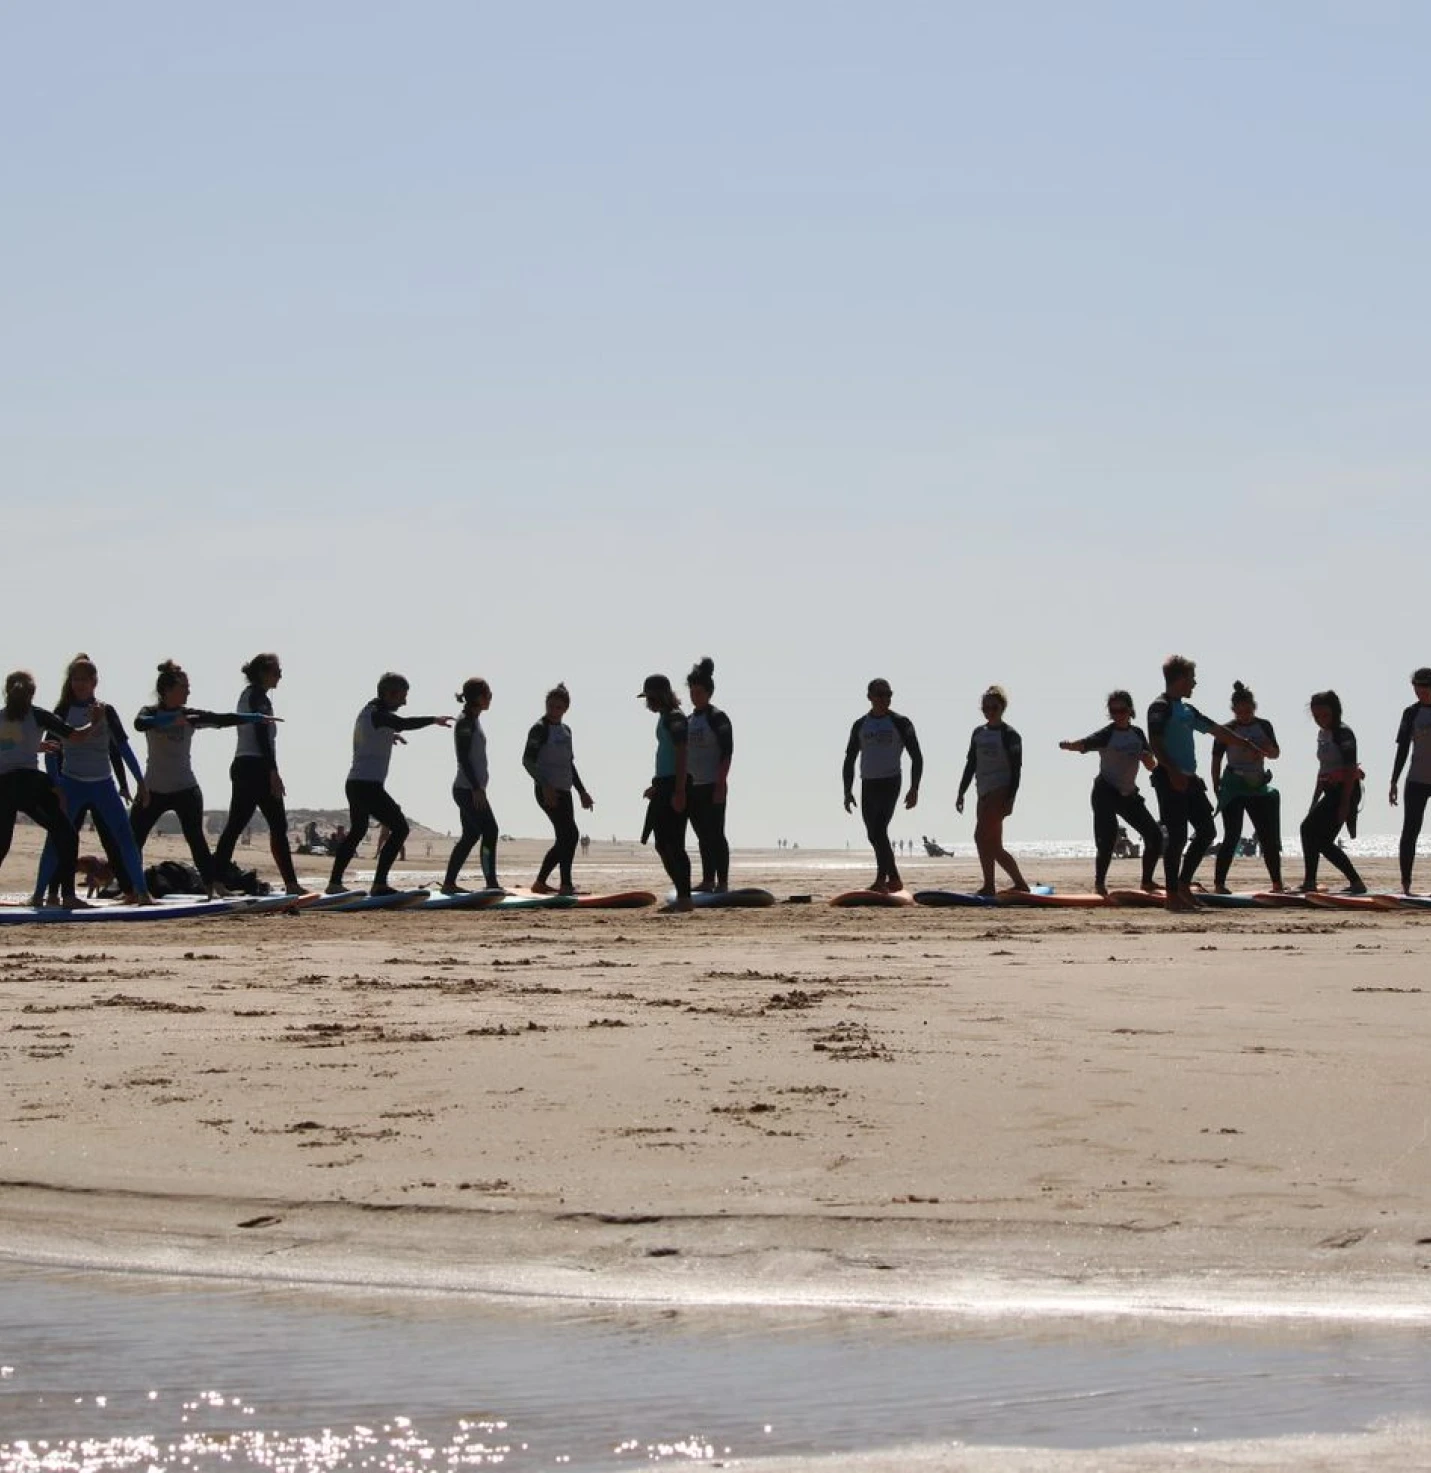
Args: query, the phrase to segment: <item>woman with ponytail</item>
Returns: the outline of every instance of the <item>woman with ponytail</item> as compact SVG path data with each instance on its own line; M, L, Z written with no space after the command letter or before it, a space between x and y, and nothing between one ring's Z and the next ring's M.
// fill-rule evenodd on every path
M442 888L444 894L457 894L459 873L474 847L480 844L479 854L485 888L493 890L499 889L495 859L499 828L487 796L489 773L485 732L481 723L481 715L490 708L492 697L490 685L483 679L475 677L466 680L457 699L463 709L453 731L457 766L452 792L461 819L461 832L450 858Z
M258 810L268 826L271 853L288 895L306 893L297 879L288 834L288 821L284 801L286 790L276 763L276 732L266 720L252 720L238 728L235 756L230 768L232 792L228 818L214 853L214 875L222 883L240 836ZM278 654L264 651L241 667L248 684L237 699L236 712L242 717L272 718L273 712L271 694L284 676Z
M580 836L574 813L572 793L575 789L585 810L595 805L575 766L571 731L564 721L571 702L566 684L560 683L546 693L544 716L530 728L523 756L523 766L533 780L536 800L553 825L554 843L543 858L531 889L538 894L553 893L548 881L554 868L559 872L560 894L576 894L572 865Z
M88 908L74 893L78 837L64 810L62 800L48 774L39 770L38 759L54 740L90 739L91 725L75 726L32 703L36 688L34 678L28 671L16 670L5 676L4 704L0 711L0 866L9 853L16 816L22 812L46 830L56 849L56 875L61 894L61 904L65 909Z
M140 709L134 727L146 736L147 752L143 788L130 813L134 841L140 850L160 817L171 811L177 815L194 863L211 899L218 884L204 832L202 792L192 766L191 748L194 729L231 727L247 724L272 726L278 718L262 713L218 713L189 707L190 678L176 662L167 659L158 666L155 703Z
M1265 761L1277 759L1281 754L1271 722L1258 717L1255 696L1240 680L1235 682L1231 697L1232 721L1227 724L1230 732L1251 746L1230 745L1220 740L1214 742L1212 761L1212 783L1223 819L1223 839L1215 857L1215 892L1226 893L1227 878L1241 839L1244 817L1251 822L1275 893L1283 890L1281 855L1280 799Z
M692 707L687 723L689 790L689 819L698 841L702 872L700 882L692 888L697 893L726 891L728 885L730 850L725 834L727 780L733 753L733 736L730 718L712 704L714 663L708 656L697 662L686 678Z
M77 838L86 817L91 815L111 867L125 894L136 904L151 904L142 861L124 805L129 796L127 774L134 777L138 802L145 802L146 791L142 772L121 719L113 707L97 700L98 668L86 653L77 654L68 664L56 708L57 715L73 727L88 723L85 739L64 738L46 760L47 772L58 787L71 826ZM46 840L36 881L35 904L39 905L55 880L60 855L53 839Z

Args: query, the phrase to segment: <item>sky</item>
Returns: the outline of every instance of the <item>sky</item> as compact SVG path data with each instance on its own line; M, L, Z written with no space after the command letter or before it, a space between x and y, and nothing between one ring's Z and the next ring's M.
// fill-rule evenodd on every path
M1100 726L1107 690L1126 685L1145 708L1173 650L1199 660L1201 705L1222 716L1234 678L1253 686L1288 755L1277 769L1292 821L1314 773L1310 692L1337 688L1369 769L1365 833L1397 826L1384 801L1397 718L1431 643L1420 625L1428 525L1428 309L1431 8L1412 3L842 3L838 0L492 3L106 4L0 9L0 292L0 500L5 512L3 666L32 668L48 701L75 651L100 662L103 694L127 717L149 698L161 658L187 666L196 706L230 709L255 651L282 654L280 758L294 806L341 805L353 718L388 668L411 679L410 714L451 713L464 676L491 680L492 803L506 832L546 831L518 759L547 687L564 679L596 837L637 834L655 745L641 678L710 656L736 739L728 827L736 844L859 845L863 831L840 807L840 759L870 676L885 675L920 732L928 766L920 807L895 832L969 838L952 802L983 686L1003 683L1027 759L1011 840L1084 836L1095 762L1055 748ZM422 730L395 754L390 789L418 821L452 828L450 737ZM208 806L225 804L231 733L195 740Z

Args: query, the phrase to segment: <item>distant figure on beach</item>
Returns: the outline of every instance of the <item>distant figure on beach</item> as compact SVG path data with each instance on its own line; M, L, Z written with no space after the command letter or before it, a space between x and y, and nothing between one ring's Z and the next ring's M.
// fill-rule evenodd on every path
M1337 839L1343 827L1354 838L1364 775L1359 765L1356 736L1342 721L1342 704L1335 690L1314 693L1308 705L1318 729L1317 751L1318 775L1311 807L1301 826L1300 835L1304 861L1304 877L1297 891L1316 891L1319 860L1324 857L1346 878L1348 894L1365 894L1368 889Z
M1402 826L1399 849L1400 873L1403 893L1411 894L1417 845L1431 788L1431 668L1421 667L1411 677L1415 701L1403 711L1396 739L1396 750L1388 799L1393 808L1398 804L1397 783L1410 757L1402 805Z
M278 720L269 712L216 713L189 707L190 679L177 663L169 659L159 665L156 683L156 703L142 708L135 719L135 729L144 733L147 745L144 785L129 813L135 845L142 852L146 840L159 818L171 811L177 815L194 863L211 899L220 886L204 832L202 792L192 766L192 740L195 729L258 725L272 727Z
M876 876L869 889L876 892L899 893L904 887L887 830L897 809L902 783L902 758L906 749L910 754L911 780L904 807L912 810L917 804L924 763L913 722L891 709L893 690L887 679L875 678L866 686L870 710L852 723L842 767L845 812L850 813L855 805L854 782L857 759L861 784L860 809L876 864Z
M1137 846L1132 843L1126 827L1119 823L1113 849L1113 858L1120 859L1138 858L1142 851L1142 846Z
M457 769L451 793L458 809L462 830L452 850L441 889L446 894L459 894L458 877L474 846L480 845L479 860L486 889L500 889L495 859L500 830L487 795L489 772L486 737L480 718L491 707L492 691L487 680L473 676L465 681L457 698L462 710L453 732Z
M55 709L56 716L77 729L85 728L84 737L60 739L57 749L46 754L45 767L51 781L56 785L77 841L87 815L92 817L111 870L131 903L151 904L141 858L123 802L130 796L126 776L133 775L138 793L144 792L143 775L120 717L113 707L97 699L98 669L86 654L77 654L68 665ZM32 904L40 907L54 888L60 854L53 839L47 838L41 857Z
M1003 687L991 684L981 696L981 709L986 721L973 732L956 799L956 811L963 814L966 794L972 780L976 786L976 816L975 841L982 871L981 896L992 897L995 893L995 865L1001 867L1009 876L1016 890L1027 891L1030 887L1003 842L1003 823L1012 814L1021 778L1022 756L1021 738L1003 719L1009 701Z
M589 834L583 833L580 838L579 844L581 854L583 858L587 857L590 848L591 840Z
M522 764L533 780L536 800L553 825L554 843L543 858L531 889L538 894L554 893L548 881L553 869L559 870L559 893L573 896L576 892L572 866L580 835L574 814L573 789L578 794L583 809L590 810L595 803L584 786L575 765L571 731L564 721L570 705L570 695L564 683L560 683L546 693L544 716L529 729Z
M258 721L238 728L235 754L230 770L232 793L228 818L214 852L214 873L221 882L228 870L240 832L247 844L247 828L256 810L262 814L269 831L270 850L287 894L294 895L305 893L296 876L288 834L288 821L284 801L286 790L276 763L276 736L273 726ZM283 678L282 664L276 652L259 653L241 668L248 683L237 700L236 711L245 715L273 716L271 693Z
M1215 893L1227 893L1227 880L1232 863L1239 852L1244 816L1251 822L1271 881L1271 891L1280 893L1284 889L1281 858L1280 797L1265 762L1281 757L1273 725L1258 715L1254 693L1240 681L1235 681L1230 703L1233 718L1228 728L1259 749L1230 748L1221 740L1214 742L1211 775L1223 823L1223 839L1215 856Z
M698 661L686 677L692 709L688 718L688 765L690 781L690 824L696 834L701 862L701 880L692 888L699 893L723 892L728 888L730 849L725 834L728 777L733 755L733 730L728 716L712 704L714 688L714 663L708 656Z
M39 757L57 741L89 740L95 729L90 722L78 727L33 704L36 682L28 671L16 670L4 677L4 704L0 711L0 866L9 853L17 814L23 813L44 829L55 847L55 876L60 892L60 906L68 910L88 907L74 892L79 838L66 814L60 794L48 774L39 769Z
M690 793L688 721L668 677L659 673L646 677L640 696L649 711L657 714L654 777L642 796L649 802L645 827L653 837L656 850L675 889L674 909L691 910L691 864L685 847Z
M350 816L348 830L336 852L326 893L332 894L344 892L343 876L374 818L387 831L379 848L370 895L384 895L396 893L388 882L391 865L398 860L410 830L405 814L385 788L393 747L404 732L432 726L452 727L451 716L400 717L397 713L408 701L409 683L403 675L388 671L378 681L375 697L362 707L355 721L352 738L353 756L345 786Z
M1132 723L1134 708L1130 692L1121 689L1111 692L1106 700L1110 723L1083 739L1060 742L1060 750L1082 753L1098 751L1101 763L1090 794L1095 838L1095 892L1107 895L1107 874L1112 857L1132 857L1127 829L1117 822L1120 817L1132 825L1142 838L1142 889L1150 893L1156 892L1156 865L1162 853L1162 835L1137 787L1139 765L1152 771L1157 765L1144 731Z
M1185 911L1197 908L1191 885L1198 866L1217 835L1206 785L1196 772L1195 732L1209 733L1224 744L1259 753L1260 749L1253 742L1210 720L1187 701L1197 684L1195 662L1180 655L1171 655L1162 665L1165 691L1148 709L1148 738L1159 765L1151 776L1165 833L1163 858L1168 909Z

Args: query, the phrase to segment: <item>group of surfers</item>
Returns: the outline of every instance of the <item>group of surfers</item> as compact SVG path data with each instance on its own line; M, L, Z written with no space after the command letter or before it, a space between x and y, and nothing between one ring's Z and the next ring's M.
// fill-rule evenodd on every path
M207 893L219 893L240 836L258 811L268 826L272 855L287 894L304 893L293 865L271 697L284 676L278 654L264 651L241 667L246 682L231 713L192 707L188 675L171 659L158 666L154 700L134 720L148 747L142 768L116 710L98 698L98 667L85 653L70 660L54 710L35 705L36 681L26 670L7 675L0 718L0 865L8 853L17 814L25 813L47 832L32 902L83 907L75 888L79 828L91 815L115 877L133 903L150 903L142 856L145 840L164 813L175 813ZM1139 727L1130 693L1117 689L1107 697L1108 724L1061 749L1100 755L1092 792L1096 890L1104 895L1121 820L1142 836L1142 888L1176 910L1194 906L1193 877L1216 837L1215 812L1224 818L1213 886L1222 893L1246 822L1257 835L1273 890L1282 892L1280 797L1267 764L1281 756L1276 733L1245 684L1234 683L1229 721L1216 723L1191 704L1197 665L1177 654L1163 664L1164 689ZM470 677L456 697L459 715L403 716L410 682L389 671L355 718L346 790L351 822L334 856L327 892L345 893L345 873L373 820L384 830L369 894L393 894L390 873L411 829L386 784L393 750L407 732L435 725L453 729L455 765L452 792L461 824L441 889L456 895L464 865L477 848L484 887L497 890L498 826L488 795L489 769L482 718L493 700L488 681ZM724 826L734 738L730 718L714 705L714 663L703 657L685 678L689 712L667 675L648 675L638 697L655 717L655 755L642 840L650 836L674 888L676 909L690 909L693 894L726 890L731 856ZM845 811L859 805L877 868L870 889L893 893L904 889L888 830L902 795L904 754L911 764L905 808L917 805L924 763L914 724L893 709L890 682L875 678L867 687L868 710L850 728L842 770ZM1009 697L995 684L981 696L982 723L972 732L955 804L961 814L971 785L976 793L975 837L984 894L993 895L999 868L1018 890L1029 887L1002 835L1019 793L1023 742L1005 719ZM1317 735L1318 776L1300 832L1305 871L1297 890L1314 890L1323 857L1344 876L1350 894L1366 887L1338 839L1344 828L1354 835L1364 774L1336 692L1327 689L1309 699ZM528 731L522 763L554 835L531 887L537 893L575 894L573 863L580 837L574 808L594 806L576 766L564 683L546 693L543 715ZM1431 788L1431 667L1411 676L1415 699L1401 715L1389 796L1393 807L1406 769L1400 856L1402 888L1410 894L1416 848ZM203 799L190 755L195 729L237 727L228 819L212 852L203 832ZM1197 733L1212 735L1211 791L1197 772ZM1155 821L1137 786L1146 767L1159 808ZM701 873L695 881L686 842L688 824L696 833Z

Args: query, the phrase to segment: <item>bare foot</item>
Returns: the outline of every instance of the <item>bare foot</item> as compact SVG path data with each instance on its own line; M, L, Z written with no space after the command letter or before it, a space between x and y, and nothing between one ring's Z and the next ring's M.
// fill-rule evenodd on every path
M532 893L542 895L548 895L556 893L553 887L546 883L544 879L539 878L533 882L531 889Z

